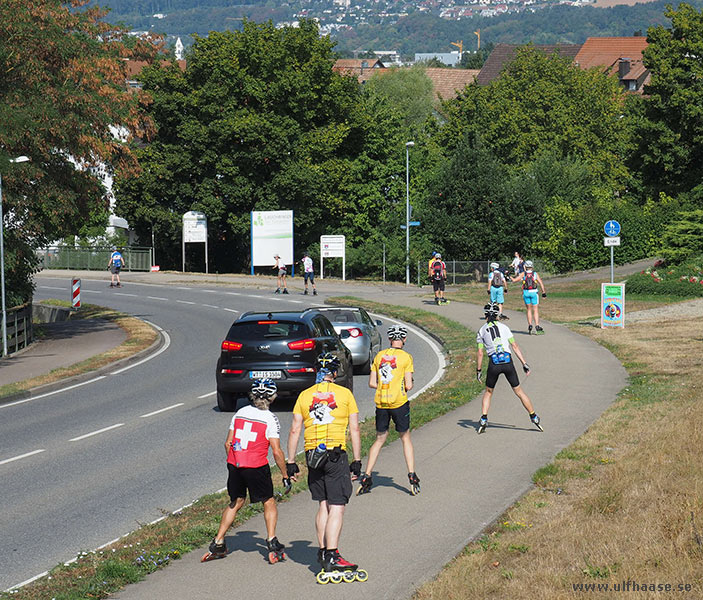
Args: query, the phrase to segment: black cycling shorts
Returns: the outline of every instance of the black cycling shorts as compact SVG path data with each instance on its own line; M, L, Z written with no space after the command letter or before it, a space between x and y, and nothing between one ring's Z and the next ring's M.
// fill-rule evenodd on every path
M393 420L397 433L403 433L409 430L410 426L410 402L408 401L399 407L392 409L376 408L376 431L380 433L388 432L391 418Z
M248 489L251 503L263 502L273 497L273 485L270 468L268 464L255 468L251 468L237 467L227 462L229 474L227 487L231 502L233 502L238 498L245 498Z
M351 475L347 453L343 451L330 451L330 455L320 469L308 469L308 484L313 500L318 501L326 501L331 505L344 505L348 504L352 491Z
M520 385L519 379L513 362L498 364L494 364L489 360L486 378L486 387L491 389L495 388L499 375L504 374L511 387L514 388Z
M432 281L433 285L433 289L435 292L438 291L444 291L445 289L445 280L443 279L433 279Z

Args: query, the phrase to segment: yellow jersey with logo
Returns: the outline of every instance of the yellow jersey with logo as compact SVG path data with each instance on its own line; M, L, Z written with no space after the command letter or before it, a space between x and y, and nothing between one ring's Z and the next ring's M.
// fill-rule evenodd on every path
M379 352L374 359L373 366L377 376L377 387L375 397L375 403L378 408L391 409L397 408L406 403L408 399L405 387L405 373L414 373L413 359L411 355L402 349L398 348L389 348Z
M304 432L305 450L314 449L321 443L325 444L330 449L339 446L346 451L346 433L350 414L359 413L357 404L351 391L344 387L331 382L324 381L301 392L293 409L293 413L302 416L305 428Z

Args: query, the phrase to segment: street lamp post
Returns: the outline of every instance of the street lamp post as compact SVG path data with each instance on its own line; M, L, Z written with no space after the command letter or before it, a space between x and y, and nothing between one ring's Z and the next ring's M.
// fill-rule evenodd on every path
M6 308L5 279L4 258L4 220L2 206L2 176L0 172L0 278L1 298L2 320L2 328L3 356L8 356L8 351L7 345ZM15 159L10 159L10 163L17 163L26 162L30 160L27 156L21 156Z
M406 149L406 285L410 284L410 259L409 255L410 251L410 214L409 191L409 148L414 147L414 141L409 141L405 143Z

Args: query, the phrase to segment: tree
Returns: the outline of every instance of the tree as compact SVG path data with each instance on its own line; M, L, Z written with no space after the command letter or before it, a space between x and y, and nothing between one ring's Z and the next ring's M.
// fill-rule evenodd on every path
M651 80L644 92L649 96L640 103L642 110L636 121L636 148L632 160L633 168L639 172L646 187L652 192L663 191L672 194L688 191L699 185L703 177L703 120L703 65L700 60L703 55L703 14L688 4L681 3L676 10L669 5L664 15L671 20L671 27L657 26L649 29L647 39L649 44L644 53L644 63L651 73Z
M151 121L142 118L139 107L148 98L140 93L130 94L125 88L124 58L151 58L158 49L151 41L129 38L126 31L103 22L104 12L95 7L84 8L88 0L75 0L68 5L60 0L36 0L29 4L21 0L4 0L0 5L0 167L3 177L7 284L10 304L26 301L32 293L31 274L36 263L34 249L48 242L78 232L83 223L100 216L107 225L107 207L103 199L104 189L90 168L105 162L108 169L133 174L138 168L129 144L135 131L146 137L151 133ZM8 160L20 155L29 155L31 162L13 166ZM115 127L120 128L120 138L114 136Z

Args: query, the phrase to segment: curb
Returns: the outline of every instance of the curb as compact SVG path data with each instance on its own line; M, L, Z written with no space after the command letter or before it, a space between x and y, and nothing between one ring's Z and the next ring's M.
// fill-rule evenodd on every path
M30 399L36 396L56 391L68 386L82 383L96 377L106 374L116 368L125 367L159 350L165 343L165 338L163 333L154 327L152 323L146 323L159 335L157 339L148 347L128 357L112 362L97 369L91 370L81 374L67 377L51 383L45 384L6 396L0 397L0 404L5 404L13 401ZM147 322L140 318L141 322Z

